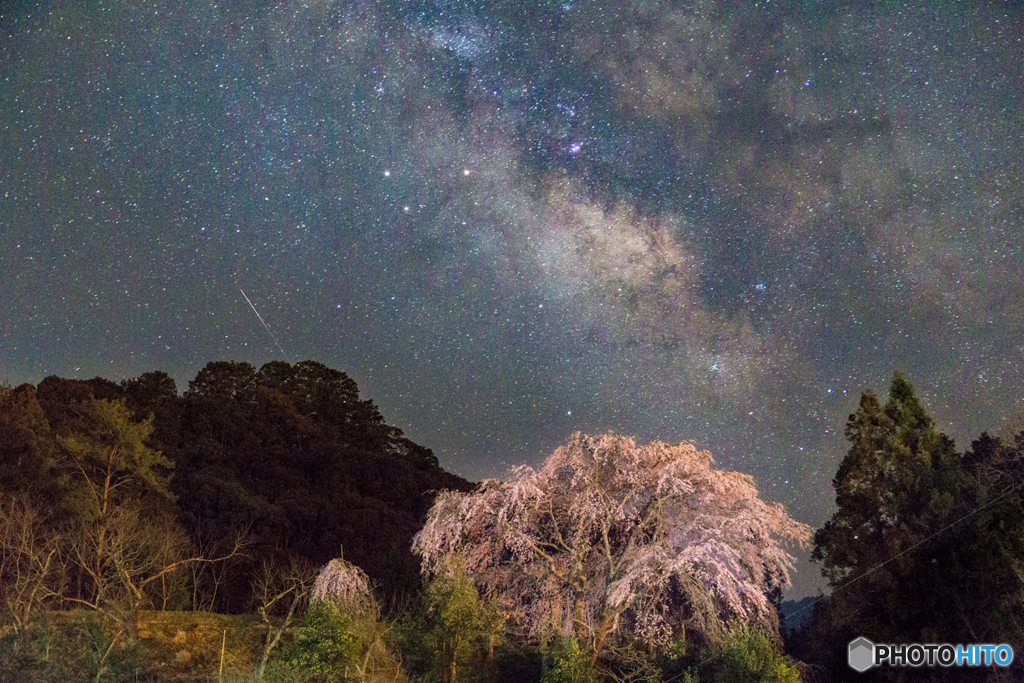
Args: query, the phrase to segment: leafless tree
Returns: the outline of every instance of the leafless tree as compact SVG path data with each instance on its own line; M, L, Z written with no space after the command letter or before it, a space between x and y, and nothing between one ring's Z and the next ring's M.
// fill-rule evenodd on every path
M193 565L226 562L243 551L243 540L240 536L234 545L219 557L211 558L191 553L192 547L186 535L169 520L147 518L133 505L126 503L113 507L100 518L84 523L73 532L65 534L63 542L72 567L86 578L91 590L63 597L66 602L94 610L100 614L112 637L108 647L99 657L97 682L105 672L107 660L115 646L134 633L139 611L151 605L156 589L171 575Z
M243 548L248 544L249 534L244 529L236 535L230 547L221 542L217 542L204 538L194 543L194 554L206 558L226 558L218 561L207 561L191 563L189 567L190 573L189 582L191 589L191 611L214 611L221 586L227 581L237 562L245 557L242 552L231 552L233 547Z
M56 533L47 529L36 508L27 500L0 493L0 591L6 608L13 620L16 631L21 633L27 628L33 613L47 598L60 594L64 576L64 556L61 552L60 539Z
M285 631L291 626L296 612L300 605L307 601L317 573L315 567L303 560L292 559L288 564L280 565L264 562L256 579L254 593L257 611L267 628L267 632L261 657L256 673L256 681L262 680L270 657ZM276 626L271 618L273 613L283 611L284 615Z

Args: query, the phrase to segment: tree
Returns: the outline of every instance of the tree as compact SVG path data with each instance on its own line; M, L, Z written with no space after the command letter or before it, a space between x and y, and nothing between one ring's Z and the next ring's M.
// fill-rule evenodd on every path
M366 681L379 679L394 680L401 676L401 665L389 650L386 640L389 628L382 620L379 606L371 591L369 578L363 570L340 557L329 562L319 573L313 585L311 598L314 614L323 609L323 603L331 603L335 614L341 615L341 624L347 639L343 661L347 672L354 672L356 680ZM315 648L306 650L311 655L317 652Z
M831 616L860 634L884 642L919 642L943 642L929 639L922 631L943 609L936 586L948 586L947 568L937 562L949 535L922 548L917 546L952 520L968 493L953 442L938 431L914 395L913 387L899 371L894 376L884 408L872 392L864 393L858 411L849 417L845 433L852 446L833 479L838 510L815 535L812 559L822 564L822 571L835 591L830 602ZM853 582L849 590L840 590Z
M771 623L767 579L787 582L792 559L778 541L807 541L811 529L791 519L781 505L762 502L750 476L713 469L711 455L687 443L637 445L632 439L611 434L594 437L577 434L548 458L542 469L518 468L507 482L488 480L472 493L445 492L439 495L413 545L426 573L440 572L457 552L464 558L466 569L486 596L495 596L519 621L525 635L557 634L577 637L593 664L611 642L635 636L655 648L664 648L688 626L715 638L730 618Z
M350 664L357 659L356 644L349 621L335 603L329 600L312 601L303 618L302 626L296 638L284 647L283 651L268 667L270 680L286 680L313 683L325 683L351 680L347 673L353 668Z
M467 574L461 557L456 556L427 583L424 593L426 608L425 620L434 655L434 661L439 678L447 683L456 683L460 678L459 673L473 664L474 659L481 660L486 656L488 668L494 667L494 646L505 621L503 611L482 598L472 580Z
M125 395L129 399L142 410L149 411L164 401L177 399L177 390L175 381L164 371L152 371L143 374L134 379L121 380L120 386Z
M6 614L12 619L16 632L24 634L34 613L42 604L45 599L60 594L63 570L59 535L47 526L35 507L28 500L0 492L0 594Z
M1019 626L1024 623L1024 431L1006 440L983 433L963 458L964 471L973 486L968 522L952 529L956 545L944 565L950 575L955 576L957 584L947 603L948 612L976 642L1007 642L1018 652L1024 650L1024 631ZM1014 673L1018 681L1024 672L1017 661Z
M263 608L261 613L268 625L268 633L263 659L257 670L257 680L266 672L273 673L276 680L303 680L311 682L345 680L370 682L379 680L392 682L405 680L401 665L388 648L386 637L389 629L381 620L379 607L370 589L369 578L362 570L342 559L334 559L321 569L309 589L309 579L303 583L301 596L309 596L309 608L304 616L303 625L274 662L269 659L270 652L287 629L295 610L300 594L296 591L292 597L288 613L272 640L270 623ZM289 596L285 585L285 591L279 591L276 599ZM270 596L274 591L267 592L261 587L260 592Z
M341 558L337 558L331 561L320 570L313 584L311 600L330 600L346 613L354 615L378 615L379 609L371 591L369 578L364 571Z
M79 382L48 378L41 384L40 403L48 414L41 424L52 426L55 454L53 469L59 495L52 502L47 526L42 528L28 506L13 504L5 509L2 545L6 552L5 573L18 579L8 597L14 596L26 620L40 597L52 598L54 602L89 608L102 616L112 636L98 654L97 681L106 673L108 658L116 645L134 630L137 612L146 606L172 573L193 563L216 561L191 554L190 542L174 521L174 497L170 490L171 460L149 446L153 419L136 420L122 400L94 399L92 391L115 395L122 390L116 385L101 379ZM40 590L21 591L18 585L31 585L33 574ZM71 579L66 586L52 586L60 574ZM222 559L238 554L239 542ZM39 425L28 431L39 435L46 432Z
M690 679L710 683L733 683L739 681L746 683L800 683L801 677L795 661L779 653L769 638L764 632L744 626L734 627L722 642L702 653L698 662L689 668Z
M292 365L276 360L261 367L256 377L260 385L276 389L288 396L301 413L310 417L317 417L336 427L354 432L362 439L382 440L394 429L386 426L382 417L371 400L360 400L356 383L344 373L313 361L305 361Z
M128 500L146 500L157 506L175 501L170 489L171 461L161 453L150 448L146 443L153 429L151 418L136 422L122 400L91 400L80 409L88 417L75 431L58 436L58 442L66 457L65 466L70 473L71 494L76 500L75 509L82 518L89 521L100 520L112 513L117 506Z
M215 361L207 364L190 383L186 396L222 400L229 399L244 400L250 396L255 384L255 370L250 364L242 362L224 361Z
M288 565L264 563L260 574L256 580L254 590L254 601L258 612L267 629L264 645L260 661L256 668L255 677L257 681L262 680L274 649L280 641L282 636L291 625L297 609L302 604L307 601L310 588L314 580L314 568L306 561L293 558ZM276 629L270 616L275 609L281 611L284 605L288 606Z
M45 412L38 400L36 389L27 383L14 389L4 391L0 397L0 491L12 494L26 494L40 501L51 500L59 496L61 476L57 469L57 445Z
M79 589L67 598L101 611L123 603L138 605L145 600L137 594L139 577L149 575L159 565L170 563L176 565L182 540L169 523L157 522L170 516L173 502L169 487L171 462L160 453L149 448L146 442L152 430L152 419L136 423L122 401L86 400L74 406L73 432L66 428L56 437L64 457L61 465L67 474L66 505L71 517L65 522L65 533L71 545ZM165 527L169 536L165 538L157 530ZM134 567L123 566L129 561Z
M587 653L580 650L578 640L574 637L570 637L563 642L556 652L551 666L542 677L541 683L597 683L598 680L591 661Z

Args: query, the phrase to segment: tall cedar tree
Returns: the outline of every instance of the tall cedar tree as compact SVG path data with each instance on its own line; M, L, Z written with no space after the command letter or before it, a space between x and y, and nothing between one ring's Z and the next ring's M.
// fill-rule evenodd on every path
M942 541L916 546L944 526L957 511L964 494L964 482L953 442L938 430L917 399L909 381L898 371L894 376L884 408L872 392L863 393L858 411L849 417L845 434L851 446L834 479L838 511L815 535L812 559L821 563L823 573L835 591L832 598L833 614L860 634L880 642L918 642L929 631L928 624L942 612L933 589L940 568L933 561Z

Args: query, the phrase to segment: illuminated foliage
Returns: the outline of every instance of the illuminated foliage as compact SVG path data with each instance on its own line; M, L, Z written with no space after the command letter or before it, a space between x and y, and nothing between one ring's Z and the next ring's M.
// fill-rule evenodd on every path
M319 573L313 585L311 599L314 601L327 600L334 603L340 609L349 614L361 614L376 613L377 607L370 590L369 578L361 569L342 559L333 559Z
M914 395L913 387L902 374L896 372L884 407L870 391L862 396L858 411L849 418L845 432L851 446L834 479L838 510L815 536L813 558L821 563L823 573L835 589L855 581L851 588L833 594L833 614L875 638L919 638L919 629L937 609L935 586L948 584L948 571L931 557L940 544L949 542L949 535L919 549L918 545L955 518L954 514L967 494L953 442L938 431Z
M575 434L566 445L556 450L538 472L523 466L506 482L488 480L472 493L445 492L438 497L413 545L426 573L440 572L457 552L464 558L466 570L485 594L497 598L518 620L524 636L575 635L594 661L611 641L633 635L653 647L665 647L688 626L714 639L729 618L770 624L772 611L765 593L776 583L787 583L792 560L779 541L807 541L811 530L791 519L780 505L762 502L750 476L713 469L711 455L687 443L638 445L630 438L609 434L594 437Z

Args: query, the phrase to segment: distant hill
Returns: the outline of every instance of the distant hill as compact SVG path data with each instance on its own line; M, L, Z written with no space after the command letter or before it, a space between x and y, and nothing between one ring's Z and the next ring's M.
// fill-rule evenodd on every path
M215 362L208 364L179 396L174 380L160 371L117 383L101 378L85 381L47 377L36 387L27 384L0 395L0 426L9 426L0 442L0 490L26 492L56 511L71 493L60 488L76 478L60 440L90 431L88 406L99 400L121 400L140 423L153 416L148 445L170 459L173 514L194 543L209 548L228 545L241 530L249 537L246 553L212 588L219 611L236 612L248 610L254 576L267 564L282 567L297 559L318 567L343 553L345 558L365 570L383 593L396 596L419 586L418 563L410 551L411 538L419 530L438 490L472 490L473 484L442 469L432 451L406 439L400 429L386 424L373 402L360 399L356 383L345 374L310 360L293 365L274 361L257 370L247 363Z

